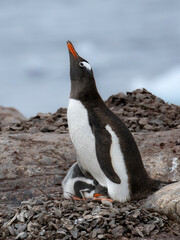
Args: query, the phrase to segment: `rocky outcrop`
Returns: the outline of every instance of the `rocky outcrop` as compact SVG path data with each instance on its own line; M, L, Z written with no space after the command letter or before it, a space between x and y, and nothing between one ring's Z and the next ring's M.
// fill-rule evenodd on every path
M14 123L18 124L22 121L26 120L26 119L19 111L14 108L11 107L7 108L0 106L0 128L1 130L1 126L8 125L6 124Z
M158 212L162 214L164 214L170 218L180 223L180 182L176 182L178 183L171 184L167 186L163 187L163 188L156 192L147 199L144 205L145 208L151 211Z
M66 112L67 110L64 108L59 108L56 113L52 114L48 113L38 113L35 117L31 117L28 121L15 122L5 126L0 127L0 134L1 132L18 133L30 133L32 134L40 132L42 133L51 132L63 134L68 132L68 128Z
M149 92L145 89L138 89L132 92L127 92L127 94L121 93L114 95L110 96L106 102L107 106L119 116L125 123L129 129L133 132L138 132L142 131L145 132L158 131L162 131L172 129L180 129L180 106L172 104L165 103L163 100Z
M142 156L143 161L148 172L152 178L159 179L163 181L180 181L180 129L175 129L177 130L172 130L159 132L149 133L134 133L134 136Z
M41 195L43 190L47 193L51 193L56 191L60 191L60 183L70 165L75 161L75 153L69 137L66 133L66 135L47 133L29 134L31 133L9 134L5 133L0 136L0 163L1 167L0 170L0 199L2 204L13 203L19 203L23 200L34 196Z

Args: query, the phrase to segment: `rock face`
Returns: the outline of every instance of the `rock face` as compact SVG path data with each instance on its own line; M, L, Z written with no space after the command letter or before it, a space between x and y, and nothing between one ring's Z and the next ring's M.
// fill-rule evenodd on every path
M3 125L4 125L12 123L22 123L20 122L26 120L26 119L19 111L14 108L11 107L7 108L0 106L0 129L2 124Z
M48 193L60 191L59 186L61 182L61 178L65 175L66 171L75 159L75 153L68 135L55 134L49 133L43 134L45 133L31 134L27 133L21 134L9 134L5 133L0 136L0 166L1 164L0 173L0 197L1 203L20 203L23 199L27 199L34 196L42 194L42 190Z
M167 215L169 218L174 220L180 223L180 182L176 182L178 183L171 184L167 186L163 187L163 188L156 192L147 199L144 205L145 208L151 211L159 212L159 213Z
M180 180L180 129L172 130L150 133L134 133L134 136L142 156L143 161L148 172L152 178L159 179L163 181L176 181Z

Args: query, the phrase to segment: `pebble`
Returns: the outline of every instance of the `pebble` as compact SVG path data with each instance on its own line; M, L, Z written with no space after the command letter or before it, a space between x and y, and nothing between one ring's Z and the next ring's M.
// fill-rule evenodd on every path
M20 239L24 239L28 237L26 236L28 236L26 232L23 232L19 233L15 239L17 240Z

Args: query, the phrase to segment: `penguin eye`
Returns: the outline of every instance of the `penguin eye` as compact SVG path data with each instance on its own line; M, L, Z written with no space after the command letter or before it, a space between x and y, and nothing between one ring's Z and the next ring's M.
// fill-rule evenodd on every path
M87 70L91 70L92 69L89 63L88 63L84 61L83 62L79 62L79 66L81 67L85 67Z
M84 66L83 62L79 62L79 66L81 67L85 67Z

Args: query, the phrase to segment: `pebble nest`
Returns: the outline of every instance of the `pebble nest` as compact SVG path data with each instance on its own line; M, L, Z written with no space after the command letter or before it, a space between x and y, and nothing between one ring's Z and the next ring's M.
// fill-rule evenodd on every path
M157 97L145 89L138 89L132 92L127 92L127 94L121 93L114 95L110 96L106 102L105 100L106 105L117 115L119 116L130 130L132 132L142 132L163 131L173 129L180 129L180 106L175 105L164 102L161 98ZM40 113L26 121L15 121L17 122L7 126L0 125L0 131L21 132L37 133L38 132L54 132L63 134L68 132L67 113L67 108L59 108L55 114L45 113Z
M144 200L131 202L122 204L123 203L115 202L111 203L106 200L96 201L93 200L79 201L71 199L66 201L59 192L54 194L41 196L22 202L20 206L12 210L8 213L4 212L0 217L0 239L8 240L15 239L24 239L28 240L37 239L60 239L64 240L71 239L120 239L125 240L130 238L135 239L143 238L144 239L180 239L180 225L172 222L165 216L155 212L151 213L143 208L143 204Z

